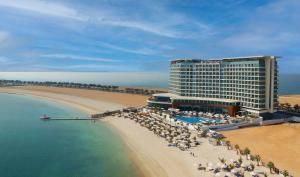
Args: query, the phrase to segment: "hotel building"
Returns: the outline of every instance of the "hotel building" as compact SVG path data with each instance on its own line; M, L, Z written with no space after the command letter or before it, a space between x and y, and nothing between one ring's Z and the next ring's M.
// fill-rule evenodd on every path
M148 101L148 105L167 108L171 107L183 110L192 110L219 113L226 113L232 116L239 114L251 114L260 115L264 113L272 113L276 111L278 104L278 95L277 91L278 85L277 57L273 56L254 56L252 57L244 57L228 58L207 60L185 59L179 59L171 61L170 70L170 74L169 93L155 94Z

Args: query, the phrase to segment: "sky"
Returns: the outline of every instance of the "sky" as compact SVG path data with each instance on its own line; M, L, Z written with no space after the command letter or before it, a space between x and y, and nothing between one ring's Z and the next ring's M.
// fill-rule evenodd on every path
M280 56L279 65L281 73L300 73L300 0L294 0L161 0L54 0L0 0L0 71L89 71L138 72L143 71L168 72L169 60L177 58L185 58L204 59L259 55L271 55Z

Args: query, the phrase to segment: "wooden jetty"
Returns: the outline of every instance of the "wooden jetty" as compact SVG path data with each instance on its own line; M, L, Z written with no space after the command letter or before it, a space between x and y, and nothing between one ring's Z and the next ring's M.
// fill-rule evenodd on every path
M44 121L53 120L95 120L102 119L108 116L110 116L116 114L121 114L123 112L132 112L130 111L136 112L137 110L137 108L131 107L127 108L126 108L119 110L107 111L102 113L94 114L93 114L89 117L50 117L46 115L45 115L39 118Z
M47 120L94 120L96 119L90 118L50 118Z
M40 118L40 119L45 121L54 120L97 120L95 118L85 117L49 117L45 118Z

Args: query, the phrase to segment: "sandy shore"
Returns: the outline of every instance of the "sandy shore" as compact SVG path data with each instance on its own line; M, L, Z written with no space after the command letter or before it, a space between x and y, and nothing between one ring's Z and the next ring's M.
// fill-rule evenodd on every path
M148 177L191 177L200 176L196 169L192 164L193 160L191 156L188 152L181 152L176 148L169 148L166 143L162 138L156 137L153 133L142 127L132 121L120 118L110 118L103 120L120 133L121 137L124 139L124 143L128 146L131 153L132 159L138 168L139 172ZM111 110L119 109L123 107L132 106L140 106L145 105L146 96L116 93L104 92L88 90L64 88L34 87L21 87L17 88L0 88L0 93L8 93L28 95L69 105L82 110L90 114ZM201 176L211 176L205 174Z
M133 121L126 119L113 117L103 120L117 131L118 131L128 148L133 161L144 176L151 177L206 177L213 176L212 172L198 171L196 165L200 163L204 165L208 163L212 163L216 165L219 161L218 158L237 160L239 157L234 150L228 151L225 146L214 146L210 144L207 139L201 138L201 145L188 151L181 151L177 148L167 146L167 142ZM18 88L0 88L0 92L30 95L45 99L62 103L78 108L91 114L108 110L114 110L129 106L140 106L145 105L147 97L145 96L117 93L105 92L89 90L64 88L44 87L22 87ZM190 154L192 151L195 155L195 157Z
M226 131L222 133L234 144L239 144L241 148L249 147L252 154L259 154L265 162L273 161L275 165L281 169L285 169L295 176L300 176L300 124L281 124L283 125L278 125L241 129L230 131Z
M178 148L168 147L166 142L161 138L156 136L151 132L137 124L133 121L121 118L110 118L103 120L109 125L118 131L128 148L133 161L143 175L149 177L185 177L212 176L212 174L207 172L201 172L196 169L195 163L199 163L201 160L190 155L190 151L182 152ZM0 88L0 92L29 95L69 105L87 112L91 114L94 113L117 109L128 106L138 106L145 105L145 101L147 97L143 96L117 93L104 92L88 90L64 88L34 87L22 87L18 88ZM210 146L203 146L204 148L201 153L206 154L212 154L216 152ZM205 159L205 160L215 162L218 160L215 155ZM208 144L208 142L204 142L203 144ZM226 153L229 151L222 150Z
M290 103L292 106L296 104L300 105L300 95L281 95L283 96L279 96L279 102L282 103Z
M28 87L14 87L8 88L6 87L0 88L0 92L9 93L14 93L18 94L29 95L42 98L47 99L51 101L58 102L80 109L88 113L88 114L92 114L106 111L111 110L115 110L130 106L140 106L145 105L148 97L139 95L106 92L91 90L78 89L66 88L46 87L40 86L32 86Z

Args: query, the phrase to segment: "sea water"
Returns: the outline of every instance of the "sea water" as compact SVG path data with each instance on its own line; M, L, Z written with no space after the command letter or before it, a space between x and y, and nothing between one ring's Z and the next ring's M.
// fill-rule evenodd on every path
M169 84L169 74L166 70L166 72L0 72L0 79L31 81L44 81L67 82L71 82L99 84L107 85L130 86L150 87L155 88L168 88ZM279 73L279 88L278 90L280 95L293 94L300 94L300 74L289 74Z
M0 176L3 177L120 177L134 177L138 176L134 167L119 136L109 127L102 122L80 121L53 121L43 121L38 118L44 114L55 117L73 117L75 116L86 117L87 114L63 105L26 96L7 94L0 93Z

